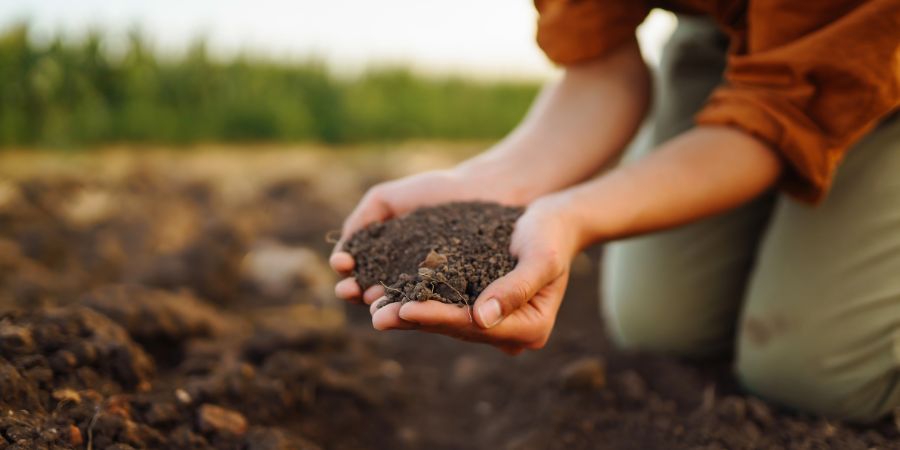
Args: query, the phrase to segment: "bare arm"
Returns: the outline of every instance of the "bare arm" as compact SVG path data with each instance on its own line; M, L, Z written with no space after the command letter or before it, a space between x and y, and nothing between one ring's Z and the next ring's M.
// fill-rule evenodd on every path
M772 186L781 174L781 162L776 153L760 141L739 130L727 127L699 126L665 143L656 151L634 163L623 165L596 179L548 198L548 202L556 202L563 208L561 212L571 217L578 226L579 247L600 241L606 241L681 225L737 206L755 197Z
M343 224L342 241L367 224L403 214L421 206L452 201L481 200L524 205L543 195L571 186L589 177L620 152L632 138L645 115L650 94L649 75L636 43L624 46L603 58L567 68L562 79L544 89L525 119L514 132L490 150L449 170L428 172L380 184L370 189ZM336 296L350 300L361 298L369 304L383 293L379 286L372 287L364 293L353 278L345 278L336 285ZM351 255L342 251L339 242L330 260L331 266L340 273L349 275L355 264Z
M459 165L458 170L475 176L503 180L512 203L527 203L540 196L578 183L593 175L605 164L619 154L633 137L645 115L650 97L650 79L648 71L636 43L624 46L605 58L566 68L563 78L558 82L547 86L538 97L527 116L515 131L489 151Z
M516 268L487 287L475 302L474 322L464 310L436 302L413 302L374 313L373 324L379 329L414 328L492 344L510 353L543 347L549 337L567 282L571 260L580 249L590 244L668 228L696 220L740 205L770 188L780 176L782 163L773 151L760 141L740 130L724 127L697 127L666 143L645 158L630 164L621 166L596 179L542 198L532 203L517 223L512 237L511 250L519 259Z

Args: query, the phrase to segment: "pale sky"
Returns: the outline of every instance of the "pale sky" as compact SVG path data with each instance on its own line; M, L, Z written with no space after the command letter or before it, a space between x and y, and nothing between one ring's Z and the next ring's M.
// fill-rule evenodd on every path
M228 57L243 51L275 58L298 59L314 55L323 59L338 70L353 72L372 65L403 64L424 72L471 74L493 77L543 78L554 74L554 69L534 43L536 13L531 0L179 0L2 0L0 4L0 27L21 20L28 20L33 26L34 38L41 39L60 30L68 35L79 36L93 26L114 37L122 37L130 29L137 27L161 50L178 52L200 36L206 36L211 52L218 56ZM671 14L655 10L638 32L645 57L652 62L658 60L659 49L674 28L675 20Z

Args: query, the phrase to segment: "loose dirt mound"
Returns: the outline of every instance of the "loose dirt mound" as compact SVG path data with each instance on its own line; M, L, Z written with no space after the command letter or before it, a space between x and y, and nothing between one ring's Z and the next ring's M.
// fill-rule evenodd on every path
M379 432L393 427L386 417L367 414L397 398L389 376L395 376L374 353L368 338L352 337L345 330L339 302L322 296L334 284L332 275L323 269L324 235L338 222L338 213L325 210L304 182L281 181L242 200L224 197L211 182L171 176L178 170L139 172L111 180L71 176L22 180L16 183L0 181L0 449L84 448L263 449L395 447L395 436ZM346 429L358 430L358 434L340 433ZM365 386L382 385L377 392ZM294 209L291 214L269 214ZM304 235L309 245L298 245Z
M0 318L0 366L4 376L0 377L0 389L4 393L0 407L5 413L0 416L0 436L7 443L49 445L81 445L85 436L92 437L96 423L95 414L104 398L109 400L108 408L121 408L122 403L117 395L127 391L147 391L154 372L153 361L128 335L123 329L102 315L81 306L43 309L25 313L8 313ZM101 422L104 435L123 436L124 441L156 441L154 433L118 415L116 420Z
M18 444L27 449L48 446L77 447L89 443L96 448L117 448L113 444L144 448L196 449L201 448L289 449L318 447L302 435L302 429L313 425L311 435L350 420L360 426L362 412L386 401L390 387L374 393L364 387L370 383L386 383L380 361L370 356L371 351L360 343L350 344L343 333L305 330L295 325L288 330L260 327L245 335L213 337L229 321L208 307L198 307L203 317L190 313L178 317L178 312L195 301L188 297L176 303L172 294L138 288L111 287L89 295L83 303L102 310L103 314L82 306L53 307L6 313L0 320L0 445ZM180 360L165 357L175 366L163 377L156 376L153 359L128 333L148 343L169 342ZM294 430L264 426L312 411L332 424L325 426L318 420L306 420ZM374 427L387 426L376 417L368 422ZM136 314L142 314L145 321L138 321Z
M515 266L515 259L509 252L510 237L516 220L522 213L522 208L510 207L489 203L469 202L448 204L418 209L406 216L371 225L355 233L347 242L345 248L356 260L355 277L364 289L380 283L384 284L387 298L379 307L394 302L436 300L447 303L467 305L473 303L480 293L493 281L510 271Z

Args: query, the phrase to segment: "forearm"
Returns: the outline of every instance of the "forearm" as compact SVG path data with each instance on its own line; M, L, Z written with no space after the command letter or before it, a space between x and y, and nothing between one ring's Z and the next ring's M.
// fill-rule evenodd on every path
M603 59L567 68L562 80L544 89L519 127L491 150L462 164L459 169L480 177L503 181L514 203L527 203L540 196L575 184L593 175L608 161L620 152L633 137L646 112L650 94L650 81L648 72L636 44L626 46Z
M739 130L725 127L698 127L671 140L643 159L615 169L596 179L555 195L551 199L577 228L576 247L581 248L595 242L612 240L677 226L733 208L757 196L771 187L781 174L781 162L773 151L760 141Z

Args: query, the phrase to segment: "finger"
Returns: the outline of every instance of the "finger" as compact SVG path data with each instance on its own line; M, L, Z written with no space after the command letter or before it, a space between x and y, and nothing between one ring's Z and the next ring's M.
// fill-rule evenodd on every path
M361 289L353 276L348 278L345 278L339 281L335 285L335 295L339 298L346 300L358 299L362 295Z
M479 296L475 303L474 312L475 322L482 328L491 328L497 325L507 316L527 302L537 294L539 290L554 280L559 275L555 270L552 261L553 255L523 255L514 270L490 284Z
M408 302L402 306L399 312L399 316L406 321L416 323L423 326L434 327L443 326L441 327L462 328L471 326L471 315L468 307L461 307L432 300L421 302Z
M355 261L351 254L342 251L338 251L329 256L329 264L334 271L343 274L348 274L355 268Z
M398 313L401 306L400 302L394 302L380 308L372 315L372 323L374 328L381 331L393 329L406 330L418 328L416 324L404 320L400 318Z
M363 292L363 299L366 304L371 304L377 300L385 295L385 291L382 285L378 284L370 287Z
M356 231L371 223L385 220L391 217L391 211L388 205L383 201L378 188L373 188L366 193L352 213L348 216L343 225L341 238L336 246L338 249L343 248L344 241L350 237Z
M370 306L369 311L371 315L374 315L376 311L386 304L388 300L387 297L383 296L375 300L376 301L371 302Z

